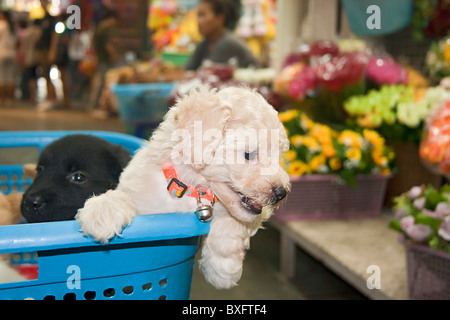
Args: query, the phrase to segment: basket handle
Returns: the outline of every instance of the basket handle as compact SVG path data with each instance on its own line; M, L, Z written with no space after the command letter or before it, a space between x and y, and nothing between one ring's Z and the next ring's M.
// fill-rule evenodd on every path
M139 96L142 97L144 97L148 95L152 95L161 94L161 91L163 90L155 89L148 89L143 91L142 91Z

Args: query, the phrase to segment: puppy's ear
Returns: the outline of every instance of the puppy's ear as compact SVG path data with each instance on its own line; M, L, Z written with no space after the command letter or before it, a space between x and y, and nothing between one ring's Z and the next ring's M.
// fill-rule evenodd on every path
M34 180L37 174L37 165L35 164L25 164L23 168L23 170L24 174L28 176Z
M190 94L186 96L178 102L174 118L177 123L177 128L185 132L182 143L190 145L182 150L191 150L191 155L184 155L184 157L190 158L194 169L200 170L207 165L205 156L212 154L222 140L228 120L231 116L232 110L232 106L218 95L216 89L210 90L206 87L199 87L190 92Z
M113 147L113 153L115 156L119 164L122 169L125 168L131 159L131 155L129 150L122 147L123 146L118 145Z

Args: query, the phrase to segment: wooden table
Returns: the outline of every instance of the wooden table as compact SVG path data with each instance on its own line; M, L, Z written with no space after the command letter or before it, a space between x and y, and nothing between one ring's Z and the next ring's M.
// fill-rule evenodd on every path
M268 222L281 232L280 251L280 270L286 277L293 277L295 273L295 246L298 245L365 295L372 299L408 299L407 286L407 275L405 251L403 245L398 242L398 233L388 228L390 215L384 213L377 217L371 218L359 218L344 220L302 220L287 222L283 222L277 219L275 214ZM380 284L380 288L369 288L378 283Z

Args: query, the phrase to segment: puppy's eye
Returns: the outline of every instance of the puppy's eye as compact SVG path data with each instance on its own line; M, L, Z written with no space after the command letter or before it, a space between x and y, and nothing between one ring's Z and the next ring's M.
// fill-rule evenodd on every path
M86 178L83 174L79 172L75 172L70 178L72 182L79 183L85 182Z
M256 156L257 152L256 154L256 151L252 151L254 152L245 152L244 155L246 160L253 160Z

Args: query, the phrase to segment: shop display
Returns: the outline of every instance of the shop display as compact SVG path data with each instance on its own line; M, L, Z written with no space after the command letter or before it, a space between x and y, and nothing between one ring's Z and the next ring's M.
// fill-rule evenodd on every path
M447 35L447 33L450 28L450 21L448 18L450 14L450 3L445 0L414 0L414 11L411 22L414 40L422 41L428 38L441 38Z
M439 86L425 89L421 88L417 89L411 86L395 85L393 86L384 86L379 90L371 90L366 94L352 97L345 101L344 108L349 116L347 123L351 126L356 125L365 128L371 128L376 130L382 134L385 138L391 141L412 141L418 145L422 135L422 127L425 120L432 110L436 110L441 104L449 96L450 92Z
M408 290L410 299L450 299L450 188L449 184L438 188L422 185L413 187L407 192L394 199L395 218L391 220L389 226L401 234L401 242L405 244L408 272Z
M196 86L200 84L205 84L212 88L221 89L234 86L247 86L256 89L276 110L280 110L284 107L284 103L280 95L275 92L272 88L272 81L275 75L275 71L269 68L265 69L236 69L233 65L215 64L207 62L195 73L189 73L185 79L178 82L169 99L169 105L173 105L177 97L183 96Z
M423 138L420 145L420 156L429 169L438 174L442 174L450 178L450 133L449 129L450 125L450 100L447 100L444 105L429 116L425 125Z
M275 38L276 32L276 1L272 0L241 0L242 8L242 14L235 31L237 35L245 41L255 57L257 57L262 65L268 65L270 61L270 42Z
M292 186L291 195L277 213L278 219L285 221L300 219L344 218L379 215L382 207L387 181L396 170L394 152L386 146L383 138L373 130L365 129L360 133L350 130L337 131L325 125L313 122L307 115L297 110L289 110L279 114L280 119L285 127L290 141L290 150L283 154L281 164L290 176Z
M301 50L288 56L280 73L274 82L274 87L277 92L287 99L293 107L303 110L316 121L345 124L348 114L343 107L346 100L352 97L366 94L372 89L377 89L385 85L396 85L400 84L412 86L415 88L424 87L428 84L427 80L416 70L411 67L403 67L391 58L375 56L362 51L354 51L354 49L365 49L363 43L357 42L353 45L351 41L342 42L341 46L329 41L320 41L307 46L303 46Z
M296 110L290 110L279 114L280 119L287 130L291 145L290 150L283 154L282 159L283 166L290 176L301 176L307 174L335 174L352 187L356 187L355 177L360 174L374 174L389 175L395 168L395 153L385 144L385 140L376 131L365 129L360 133L350 130L337 131L325 125L313 122L307 115Z
M199 42L201 38L197 26L197 13L195 9L196 1L188 1L180 5L179 1L173 0L152 1L149 17L148 27L152 30L152 38L156 51L169 54L176 54L189 56L195 47L195 43Z
M426 57L426 65L431 76L434 80L439 81L444 78L450 76L450 37L445 37L439 41L432 44L428 53Z

